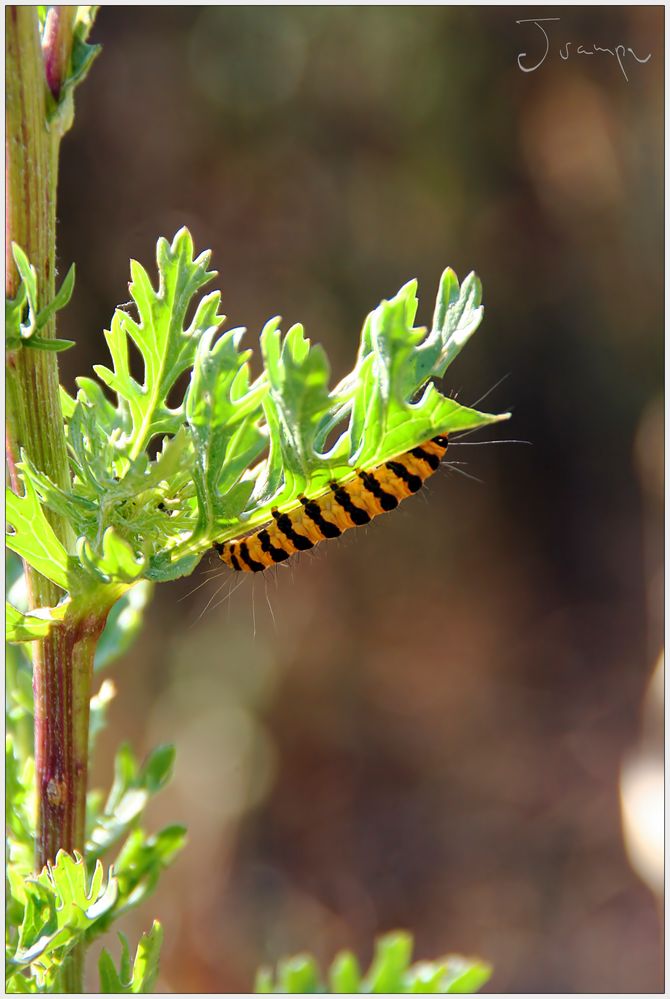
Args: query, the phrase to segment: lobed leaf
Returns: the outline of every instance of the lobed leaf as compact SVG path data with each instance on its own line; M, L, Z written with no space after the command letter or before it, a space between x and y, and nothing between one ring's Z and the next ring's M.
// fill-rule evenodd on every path
M66 89L74 89L87 75L94 60L101 50L101 46L97 44L93 45L89 44L87 40L93 25L98 9L98 5L78 5L73 33L73 42L69 73L64 85Z
M239 347L244 330L236 329L224 333L215 341L216 328L206 332L199 343L186 401L185 412L195 449L194 480L198 502L199 520L194 533L207 538L225 521L235 520L248 500L253 484L251 479L240 489L234 489L244 472L258 457L266 445L266 437L261 429L262 401L267 391L265 378L251 384L248 363L251 351L240 352Z
M336 994L355 994L361 992L361 973L359 964L355 956L349 952L342 952L334 960L329 971L330 992Z
M94 369L103 382L114 390L129 418L128 433L119 439L119 448L132 460L137 458L157 433L176 433L183 418L183 403L174 407L168 407L167 397L181 374L193 365L199 338L206 329L219 326L224 318L217 314L220 296L217 292L202 299L188 328L184 329L185 315L193 297L216 273L207 271L210 255L208 251L193 259L193 244L189 231L181 228L171 244L162 238L158 241L157 256L159 271L159 288L154 290L146 270L136 261L131 261L132 280L129 291L138 311L137 321L121 308L117 308L110 329L105 334L113 361L113 370L98 364ZM129 366L129 341L133 342L140 352L144 369L144 379L141 384L132 377Z
M280 962L278 969L278 981L281 987L281 991L292 994L314 994L322 991L319 980L319 969L314 959L309 955L299 955Z
M142 935L131 967L128 943L124 934L119 933L122 950L120 966L118 972L110 954L103 948L99 959L100 991L104 994L144 994L152 992L158 972L158 964L163 936L161 924L154 920L151 932Z
M76 853L72 856L60 850L55 863L47 865L38 876L26 878L24 883L25 907L16 950L9 956L8 964L14 968L29 968L40 987L53 985L56 972L70 951L113 906L117 896L117 884L110 872L105 883L102 865L98 863L89 879L83 858Z
M268 323L260 339L269 391L262 397L269 440L269 456L244 476L243 484L255 487L234 525L221 516L217 540L225 540L268 520L272 506L287 508L297 503L299 495L319 496L331 481L347 481L360 468L373 468L434 436L486 425L508 417L477 412L442 395L429 379L441 376L477 327L482 318L481 286L473 273L460 286L452 270L446 270L441 279L432 330L413 327L417 309L416 282L407 283L394 298L373 310L364 325L357 362L353 372L330 391L328 361L320 345L312 345L298 324L282 340L278 318ZM327 451L327 438L339 428L340 434ZM202 505L208 501L197 496Z
M36 610L27 614L23 613L6 601L6 620L5 640L11 643L30 642L45 637L49 632L52 626L52 609Z
M254 381L249 370L250 351L241 348L242 328L221 332L220 293L201 294L211 277L208 252L195 256L190 233L182 228L171 242L160 238L157 247L158 282L155 286L144 268L132 261L130 293L135 312L118 307L106 336L112 362L94 369L102 382L79 377L77 399L62 393L72 474L72 488L61 490L26 460L22 467L27 488L30 483L44 505L69 521L78 540L68 568L77 567L89 586L119 586L122 592L138 580L164 581L191 572L208 546L243 534L268 521L274 505L289 510L303 493L310 498L320 496L332 481L343 482L435 436L483 426L507 417L477 412L441 394L435 384L482 321L481 286L473 273L460 284L450 268L442 275L430 331L414 325L418 307L415 281L407 283L392 299L382 302L365 320L355 367L337 386L330 388L328 360L321 346L312 344L298 323L282 336L279 317L267 323L260 338L264 370ZM131 373L130 349L140 352L142 376ZM22 262L27 282L26 298L31 296L29 264ZM25 557L39 559L41 553L30 550Z
M479 991L490 978L492 971L491 966L484 962L455 955L451 955L446 958L446 968L443 981L444 991L450 994L470 994Z
M19 297L22 297L27 306L26 321L20 323L17 332L21 340L26 340L35 332L37 325L38 308L37 289L37 273L35 268L29 261L25 253L18 244L12 242L12 254L20 279Z
M137 261L131 262L133 313L118 307L106 335L112 365L94 368L102 383L80 377L76 399L62 393L72 478L68 489L59 487L25 457L20 466L25 493L7 496L8 547L69 594L57 607L30 614L13 602L8 609L10 639L17 642L38 640L55 624L92 611L104 617L115 600L122 599L110 616L96 664L99 669L127 649L139 627L151 583L190 572L206 548L267 521L274 506L290 509L301 495L319 496L332 480L342 482L438 435L479 427L508 417L476 412L441 394L435 385L482 321L481 286L473 273L461 284L449 268L442 275L431 330L414 326L418 308L415 282L410 282L366 317L354 370L332 389L328 361L322 346L312 344L298 323L283 337L278 317L266 324L261 336L263 372L253 381L240 328L221 333L220 293L199 294L212 277L208 252L195 257L191 235L182 228L171 243L162 238L157 245L158 286ZM89 939L152 892L162 871L185 844L185 829L173 825L150 837L137 825L150 797L170 779L174 756L173 747L159 747L141 767L126 746L117 755L113 788L103 807L90 796L92 822L87 853L95 865L89 882L82 859L62 854L36 878L29 877L33 827L27 797L30 759L21 768L11 739L7 782L18 803L9 816L10 954L9 992L49 987L62 960L81 937ZM412 937L398 932L381 939L365 978L352 954L339 954L327 978L334 992L466 992L478 989L491 972L487 965L457 957L411 966ZM7 310L9 344L45 347L37 333L72 294L75 270L71 268L53 302L39 310L35 272L19 247L14 250L22 285ZM140 942L132 969L127 942L123 941L120 970L105 951L99 964L103 990L141 993L153 985L161 934L156 928ZM276 976L266 971L258 976L258 992L325 992L315 960L305 954L280 963ZM67 520L77 540L73 552L66 551L49 524L45 509ZM113 877L103 887L102 853L124 840ZM109 689L92 704L92 740L103 723ZM69 78L70 89L93 58L81 48ZM130 349L140 352L142 375L131 372ZM74 33L83 46L88 29L85 14ZM63 349L67 341L48 341L51 349ZM21 711L15 696L12 711Z
M114 527L109 526L104 533L100 545L97 549L84 536L77 540L77 553L82 567L103 583L121 582L130 584L138 580L146 569L146 560L141 554L137 557L130 544L123 539Z
M381 938L377 941L373 962L363 982L363 991L377 994L403 992L404 976L410 965L413 946L411 934L401 932L397 932Z
M34 641L47 635L55 623L61 621L65 615L67 609L64 603L55 608L44 608L28 609L28 596L22 562L14 552L10 551L6 553L6 584L8 591L8 598L6 602L5 639L7 643L18 644ZM15 692L7 676L7 691L10 699ZM22 670L12 679L16 682L21 683ZM32 690L30 691L30 701L32 706Z
M14 969L10 966L6 973L6 990L7 994L38 994L41 990L36 980L18 969Z
M6 522L12 530L7 534L6 542L9 548L26 560L40 573L65 590L69 588L72 566L66 550L58 539L47 518L34 486L27 476L24 480L25 493L21 497L8 488L6 492Z
M36 336L55 313L67 305L72 295L75 278L75 265L71 266L53 300L40 310L38 304L37 277L36 270L18 244L12 242L12 254L20 279L16 299L6 301L6 349L15 349L22 346L50 351L63 351L74 345L74 341Z
M124 913L138 905L153 892L163 871L171 864L186 843L186 831L184 827L176 824L164 828L156 834L149 836L141 829L136 829L131 832L116 860L114 867L115 875L118 879L119 891L116 903L103 920L97 929L103 931Z
M300 955L279 962L275 976L269 968L261 968L256 977L255 991L259 993L292 994L320 993L343 994L446 994L454 992L476 992L486 983L491 973L490 966L479 961L452 955L435 962L421 962L411 965L413 941L410 934L396 931L378 939L371 967L363 978L357 960L350 952L342 952L335 959L327 975L329 989L324 986L318 967L310 955Z
M152 796L165 786L172 776L175 754L174 747L169 745L158 746L149 756L141 768L130 747L125 743L118 751L115 760L115 777L104 809L91 833L86 849L86 855L89 860L98 858L133 828Z

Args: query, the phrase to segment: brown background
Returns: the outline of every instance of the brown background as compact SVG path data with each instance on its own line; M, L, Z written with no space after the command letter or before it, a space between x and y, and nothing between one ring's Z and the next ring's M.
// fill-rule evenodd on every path
M77 261L77 289L59 332L79 343L62 361L65 384L106 357L101 331L126 295L130 255L152 266L156 238L187 224L201 250L211 246L230 323L247 325L252 346L264 321L278 313L326 346L337 378L352 365L363 316L411 276L420 279L421 321L428 322L441 269L476 270L484 283L485 323L448 374L447 389L469 404L507 375L485 402L493 409L514 408L512 423L478 435L533 442L451 451L483 485L447 471L394 515L318 550L275 578L245 581L229 600L199 616L223 576L188 596L204 575L160 587L137 646L111 671L120 690L96 760L95 783L109 783L113 748L125 738L142 754L157 742L174 741L179 752L175 781L150 810L149 823L184 820L191 831L188 847L148 904L125 922L132 940L158 916L166 927L162 990L247 991L258 963L306 948L325 961L347 944L367 962L376 933L399 926L413 930L420 958L455 950L483 955L495 964L494 991L652 991L662 988L659 918L653 897L628 865L621 834L618 783L621 762L638 735L642 694L661 645L663 10L659 7L540 10L554 17L551 54L536 73L520 73L516 54L539 52L537 28L515 24L530 8L102 8L93 35L105 48L77 99L76 125L64 144L59 206L61 267ZM628 83L611 55L559 57L558 45L631 45L648 63L627 62Z

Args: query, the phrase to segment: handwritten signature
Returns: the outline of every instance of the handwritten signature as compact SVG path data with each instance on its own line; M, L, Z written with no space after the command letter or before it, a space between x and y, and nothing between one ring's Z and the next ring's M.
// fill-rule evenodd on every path
M558 17L551 17L547 18L529 18L516 20L516 24L530 24L535 26L541 34L543 45L543 50L534 64L524 64L521 60L528 60L528 52L520 52L516 59L520 70L527 73L534 72L543 64L549 55L550 47L550 40L548 31L543 25L562 20ZM631 47L619 44L613 48L603 47L593 44L590 49L578 44L576 50L576 56L590 56L602 54L608 54L617 60L620 69L627 82L630 82L623 61L628 58L628 54L641 64L647 63L651 58L651 52L644 58L639 57ZM560 57L566 62L570 57L570 47L575 43L568 41L559 50ZM534 32L535 40L540 44L540 36Z

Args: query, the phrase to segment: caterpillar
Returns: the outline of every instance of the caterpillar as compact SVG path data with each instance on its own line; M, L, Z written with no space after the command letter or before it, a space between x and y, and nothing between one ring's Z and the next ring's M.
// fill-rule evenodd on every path
M235 571L259 572L285 560L297 552L311 549L322 540L339 537L346 530L369 523L376 516L396 508L402 500L419 491L425 482L438 468L447 448L447 436L438 436L368 471L357 470L355 478L345 484L330 483L329 491L316 498L299 497L300 505L286 512L273 509L271 522L240 539L216 543L214 547L222 561Z

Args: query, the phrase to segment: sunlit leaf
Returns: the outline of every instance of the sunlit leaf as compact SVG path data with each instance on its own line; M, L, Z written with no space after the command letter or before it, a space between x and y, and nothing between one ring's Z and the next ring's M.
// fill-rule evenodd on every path
M66 551L58 539L45 514L34 487L29 479L24 479L24 496L18 496L9 488L6 493L6 520L11 529L7 536L6 542L9 547L28 562L43 575L64 589L68 589L72 567Z
M156 834L148 835L140 828L134 829L127 838L114 864L115 875L118 880L119 891L116 903L103 920L101 928L105 929L124 913L140 904L154 891L162 873L174 860L186 843L186 832L185 827L175 824L161 830Z
M114 781L102 813L92 831L86 852L89 860L99 857L133 828L152 796L164 787L172 776L175 754L174 746L165 745L157 747L148 757L142 766L139 765L130 747L124 743L116 753Z
M8 642L16 643L33 641L47 635L52 627L52 620L49 609L42 613L36 611L29 614L24 614L7 602L5 623L6 623L5 637Z
M446 992L452 994L467 994L478 992L489 979L492 973L492 968L489 964L474 959L470 959L455 955L446 957L446 970L443 982Z
M119 934L122 950L121 963L118 971L110 954L106 949L102 950L99 960L100 991L104 994L146 994L153 990L158 971L158 965L163 935L162 928L158 922L154 921L151 931L147 934L143 934L137 948L135 958L131 966L129 949L127 940L123 934Z
M394 932L378 939L372 964L366 975L362 978L357 959L349 952L342 952L335 959L327 975L328 988L313 958L308 955L301 955L280 961L275 974L268 968L259 969L254 990L258 993L293 994L317 993L346 994L445 994L459 992L476 992L486 983L491 973L491 967L485 963L456 956L450 956L434 962L423 961L411 965L412 936L404 932Z
M191 235L182 228L171 242L160 238L157 248L158 282L154 283L140 263L131 262L131 307L117 308L106 336L112 365L94 367L101 381L79 377L77 399L62 395L73 482L68 490L56 486L26 459L22 471L43 504L68 522L79 541L69 567L76 566L97 585L129 585L142 578L160 582L190 573L210 545L247 532L268 520L273 505L288 509L302 496L318 497L332 481L343 482L437 435L472 429L505 418L463 407L435 386L482 319L481 287L473 273L460 284L449 268L442 275L431 329L415 326L417 311L416 282L409 282L392 298L381 303L365 320L355 368L334 387L330 386L328 361L321 345L312 344L299 324L282 336L278 317L267 323L260 339L264 369L255 381L250 376L250 351L241 348L242 329L221 332L220 293L201 294L211 277L208 252L195 256ZM21 259L27 302L35 298L29 262ZM131 372L130 347L142 358L141 375ZM55 301L64 302L72 284L67 278ZM190 370L190 380L184 392L181 379Z
M72 856L60 850L54 864L48 864L40 874L25 880L25 909L16 950L9 956L9 965L16 967L30 967L40 985L48 986L53 982L55 973L72 948L90 932L95 924L112 908L117 896L117 883L110 873L105 881L103 868L98 862L90 878L82 857L77 854Z
M183 404L169 407L167 397L180 375L192 366L199 338L204 330L212 326L218 327L223 319L217 313L220 296L216 293L203 298L190 325L184 329L185 316L192 298L215 274L207 270L210 257L208 251L193 260L193 242L187 230L182 228L170 245L165 239L159 239L157 252L160 280L158 289L154 288L146 271L138 262L132 260L130 293L138 312L138 320L119 307L114 314L110 330L105 334L113 362L113 370L98 364L94 369L104 383L116 393L130 417L128 432L119 441L119 446L131 460L137 458L157 433L175 433L183 417ZM143 360L143 382L136 381L129 371L129 340L137 347Z

